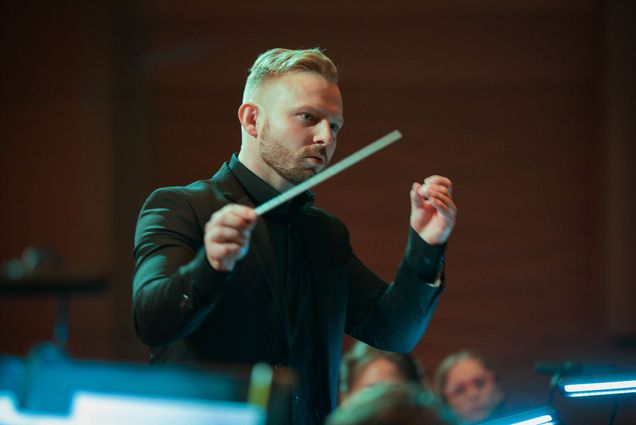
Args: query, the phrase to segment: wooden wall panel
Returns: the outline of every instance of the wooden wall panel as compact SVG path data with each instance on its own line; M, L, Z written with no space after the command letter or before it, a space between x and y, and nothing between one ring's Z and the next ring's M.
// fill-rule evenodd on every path
M113 228L110 218L109 158L110 126L104 93L108 88L101 77L110 64L107 51L98 51L92 42L104 36L103 25L84 26L92 11L65 4L3 3L0 15L0 171L2 190L0 262L19 257L27 246L49 246L57 251L64 260L66 272L75 274L106 275L111 265L109 239ZM37 343L52 338L57 305L54 295L40 295L33 298L3 294L0 304L0 353L24 355ZM111 301L107 295L71 297L70 306L70 352L82 357L111 358L111 319L109 311Z

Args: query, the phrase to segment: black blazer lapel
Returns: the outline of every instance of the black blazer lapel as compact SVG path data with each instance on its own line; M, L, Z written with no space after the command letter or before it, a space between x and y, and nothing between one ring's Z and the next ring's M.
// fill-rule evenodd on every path
M271 291L286 332L289 337L289 331L287 327L286 312L284 305L283 282L277 267L277 262L275 258L266 224L263 219L259 217L256 225L252 232L252 237L250 250L257 259L261 268L265 273L267 281Z
M250 248L246 257L240 262L251 262L250 257L254 257L265 275L277 309L283 324L285 330L287 331L286 311L283 307L284 303L284 295L282 291L283 285L282 277L278 271L272 248L267 226L262 217L258 217L257 222L252 232L250 244ZM230 202L255 207L245 190L231 171L227 163L225 163L212 179L216 183L218 188L222 191L224 197Z

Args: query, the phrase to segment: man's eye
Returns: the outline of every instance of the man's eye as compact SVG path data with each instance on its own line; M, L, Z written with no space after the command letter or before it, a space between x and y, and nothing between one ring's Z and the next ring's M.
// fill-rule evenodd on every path
M331 126L330 127L333 132L336 133L338 132L340 128L338 124L333 123L329 125Z
M313 115L309 113L301 113L300 115L303 120L308 121L313 121L314 119Z

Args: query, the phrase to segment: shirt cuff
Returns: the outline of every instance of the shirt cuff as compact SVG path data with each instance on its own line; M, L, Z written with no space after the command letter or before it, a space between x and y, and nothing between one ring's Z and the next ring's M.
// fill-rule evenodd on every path
M407 262L414 270L419 279L434 286L440 286L444 267L444 255L446 248L446 244L440 245L430 245L425 241L410 227L406 253L405 257Z

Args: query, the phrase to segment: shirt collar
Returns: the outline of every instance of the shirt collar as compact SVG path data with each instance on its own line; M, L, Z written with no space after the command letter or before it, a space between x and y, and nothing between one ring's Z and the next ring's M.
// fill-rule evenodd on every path
M236 154L233 154L229 163L229 169L234 175L245 190L251 201L258 206L279 195L281 193L263 180L240 162ZM311 191L305 191L294 198L290 201L274 209L273 213L288 215L295 211L314 202L315 196Z

